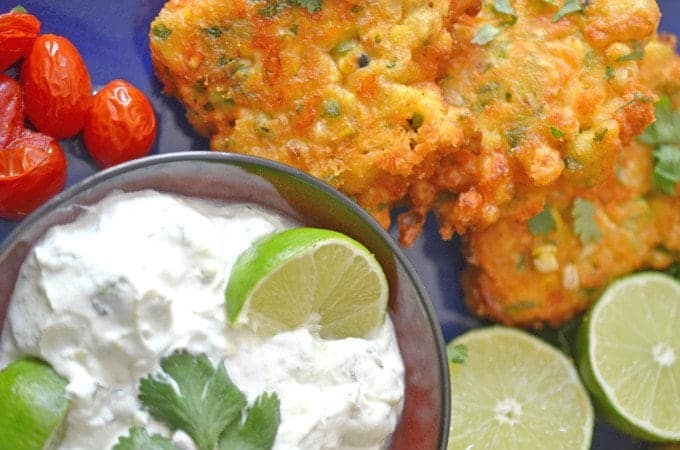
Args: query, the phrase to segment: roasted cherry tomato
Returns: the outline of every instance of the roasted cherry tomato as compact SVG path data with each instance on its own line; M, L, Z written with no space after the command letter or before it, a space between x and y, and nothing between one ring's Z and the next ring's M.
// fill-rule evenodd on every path
M124 80L113 80L95 95L92 106L87 117L83 134L85 144L92 158L102 167L107 167L146 155L150 150L156 137L157 127L155 113L151 103L142 92Z
M22 93L19 83L13 79L0 73L0 149L4 148L11 142L18 138L24 127L24 115Z
M60 36L48 34L38 37L23 65L21 72L21 83L24 93L25 114L39 131L57 138L66 138L77 134L82 128L91 103L91 82L89 74L79 52L69 40Z
M10 144L6 149L0 150L0 217L12 220L18 220L25 216L63 189L66 181L67 167L66 159L63 151L54 138L28 130L24 130L21 136Z
M0 72L5 70L28 53L40 30L40 21L33 15L18 11L0 15Z

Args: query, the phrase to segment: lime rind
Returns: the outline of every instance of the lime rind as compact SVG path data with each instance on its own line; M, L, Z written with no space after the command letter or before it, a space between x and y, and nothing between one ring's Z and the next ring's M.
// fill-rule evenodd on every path
M67 382L42 361L28 358L15 361L0 372L0 442L0 450L42 450L59 438L68 409L69 403L65 391Z
M617 393L611 384L605 381L603 375L594 362L593 357L596 351L597 339L591 339L597 332L595 328L602 314L612 314L604 312L615 300L619 293L632 288L640 288L650 283L660 283L665 286L671 287L675 290L669 294L669 298L676 298L680 308L680 282L667 275L655 272L643 272L617 280L607 288L600 299L586 315L577 335L577 357L579 372L584 382L594 399L597 411L608 422L623 432L639 439L656 442L675 442L680 441L680 425L675 431L660 429L648 420L644 420L628 412L618 399ZM635 332L643 318L636 315L630 324L631 332ZM676 395L680 395L680 380L676 380ZM680 405L680 398L676 404ZM676 413L680 414L680 407Z
M464 449L471 445L481 448L561 449L588 449L592 438L594 418L592 404L572 362L561 352L537 338L521 331L499 326L495 326L470 331L451 342L449 346L464 344L468 350L467 361L463 364L450 363L450 372L452 379L452 418L448 450ZM568 420L564 420L564 413L568 414Z
M365 246L344 234L329 230L313 228L296 228L273 234L258 241L238 258L232 270L225 293L227 316L230 323L249 326L260 334L268 335L305 326L325 338L362 337L384 322L389 292L386 278L378 262Z

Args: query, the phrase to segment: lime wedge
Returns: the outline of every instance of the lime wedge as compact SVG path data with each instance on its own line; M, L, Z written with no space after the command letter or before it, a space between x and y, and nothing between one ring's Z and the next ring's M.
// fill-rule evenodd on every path
M452 414L448 450L482 449L564 450L588 449L591 441L594 417L591 403L572 363L561 353L541 340L521 331L500 327L490 327L471 331L457 338L449 344L450 353L460 353L461 347L468 350L464 363L450 363L452 397Z
M46 447L57 433L67 412L68 406L68 401L65 395L66 382L44 363L30 359L22 359L12 363L0 372L0 450L41 450Z
M232 270L226 290L226 306L228 319L232 323L245 324L259 334L270 335L304 326L318 332L321 337L331 339L365 336L382 324L385 317L388 298L388 285L384 272L375 258L363 245L343 234L334 231L312 228L295 228L271 235L257 242L239 257Z
M643 439L657 441L680 441L680 282L664 274L647 272L629 276L611 284L586 317L580 328L577 343L578 364L583 379L595 400L596 407L608 421L624 432Z

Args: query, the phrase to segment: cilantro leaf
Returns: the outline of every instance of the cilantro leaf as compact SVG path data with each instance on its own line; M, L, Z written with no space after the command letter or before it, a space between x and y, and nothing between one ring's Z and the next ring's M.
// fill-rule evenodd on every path
M680 147L668 145L663 145L653 152L655 163L652 178L656 187L667 195L676 195L676 184L680 182Z
M531 232L534 236L546 235L550 232L556 229L556 222L552 214L551 208L546 204L542 212L536 215L529 220L528 225Z
M513 16L516 16L516 13L514 9L510 3L510 0L495 0L494 4L494 8L497 12Z
M485 24L478 30L476 34L471 41L472 44L484 46L490 42L499 34L501 30L494 26L489 24Z
M618 60L615 61L619 62L638 61L643 59L644 57L644 48L640 47L638 48L637 48L631 52L616 59Z
M10 13L15 14L24 14L28 13L27 9L21 5L18 5L16 6L10 10Z
M667 144L676 145L680 145L680 108L673 112L670 97L664 96L657 102L655 110L656 121L645 129L645 131L638 137L638 141L651 146L657 146Z
M655 186L664 193L670 195L676 195L676 186L680 179L680 107L673 112L670 98L665 96L660 99L655 108L656 121L651 125L638 137L638 141L656 148L653 153L655 163L652 177Z
M496 12L503 14L510 15L513 19L513 24L517 19L517 15L515 10L511 4L509 0L495 0L494 4L494 8Z
M596 210L594 205L586 199L578 198L573 202L572 214L574 231L579 237L583 245L587 245L589 243L599 241L602 237L602 233L595 219L595 214Z
M583 10L583 5L582 0L567 0L560 10L556 13L552 20L554 22L558 21L567 15L574 13L579 12Z
M181 429L193 439L199 450L214 450L222 433L228 425L240 418L242 409L247 405L246 397L231 381L222 362L215 369L206 355L194 356L185 351L178 351L161 361L162 373L156 377L150 376L140 381L139 399L155 418L169 426L173 430Z
M114 446L112 450L179 450L172 442L171 440L157 434L149 435L146 430L137 427L129 429L129 436L125 437L120 437L118 443Z
M463 344L458 344L447 347L447 354L448 358L451 363L460 364L465 364L468 356L468 348Z
M320 11L322 7L323 0L292 0L291 3L307 9L310 14Z
M280 414L280 401L276 394L263 393L257 398L249 411L245 422L235 421L224 433L220 441L219 450L268 450L272 448L281 419Z
M551 126L550 130L553 137L557 139L560 139L564 137L565 135L564 131L561 130L553 126Z

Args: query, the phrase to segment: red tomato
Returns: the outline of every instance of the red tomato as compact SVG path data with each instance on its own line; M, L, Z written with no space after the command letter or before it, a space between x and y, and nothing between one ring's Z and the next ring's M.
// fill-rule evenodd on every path
M25 216L63 189L66 181L67 165L64 153L57 141L48 136L25 129L21 136L13 142L5 149L0 151L0 217L12 220L18 220Z
M18 138L24 127L24 116L22 94L20 84L13 79L0 73L0 149L4 148L11 142Z
M142 92L124 80L113 80L95 95L91 109L87 116L83 135L85 144L90 154L100 167L107 167L146 155L150 150L156 137L157 129L156 119L154 110L150 102Z
M27 54L39 33L41 24L37 18L30 14L16 12L0 14L0 72L5 70L21 58Z
M47 34L38 37L21 70L21 83L24 93L25 111L26 115L38 130L56 138L65 138L73 136L81 130L91 103L91 82L89 74L79 52L68 39L55 35Z

